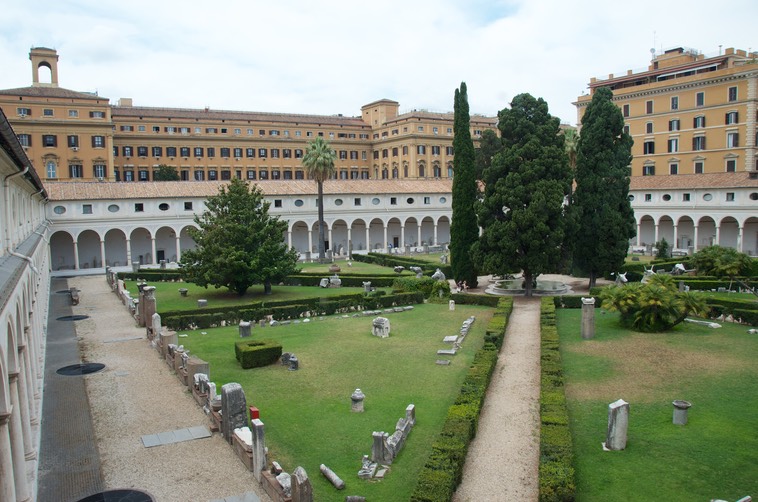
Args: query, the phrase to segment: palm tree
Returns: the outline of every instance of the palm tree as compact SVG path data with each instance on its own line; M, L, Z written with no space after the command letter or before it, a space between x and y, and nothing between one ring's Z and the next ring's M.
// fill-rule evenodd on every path
M576 167L576 161L578 144L579 138L579 132L575 129L566 129L563 131L564 139L564 148L569 160L569 165L573 172Z
M323 211L323 182L331 177L336 169L334 165L336 157L334 152L329 144L322 137L318 137L308 144L302 160L302 164L308 174L309 177L316 181L318 188L318 214L319 236L318 247L320 264L325 261Z

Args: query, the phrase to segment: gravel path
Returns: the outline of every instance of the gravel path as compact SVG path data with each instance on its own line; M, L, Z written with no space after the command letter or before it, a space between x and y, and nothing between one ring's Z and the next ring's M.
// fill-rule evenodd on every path
M538 499L539 437L540 333L539 324L540 298L514 297L514 307L507 327L505 340L486 398L479 423L477 435L469 448L462 481L453 498L453 502L469 502L487 500L510 501L533 501Z
M210 424L205 414L147 341L144 328L139 328L106 283L104 275L69 278L69 285L81 289L81 303L73 309L74 313L91 315L90 319L78 322L76 327L83 361L105 363L105 371L85 377L106 489L133 488L148 492L159 502L205 501L240 495L246 492L255 492L263 502L271 501L218 433L212 437L147 448L141 442L142 435L151 434ZM114 341L134 337L139 339Z

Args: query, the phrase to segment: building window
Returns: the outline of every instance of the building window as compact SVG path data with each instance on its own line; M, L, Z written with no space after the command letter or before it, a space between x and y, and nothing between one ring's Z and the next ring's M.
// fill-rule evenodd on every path
M54 161L50 160L46 162L46 168L47 178L49 178L53 179L57 177L56 175L57 167L56 163Z
M669 202L671 199L671 195L669 194L665 194L662 196L662 200L666 202Z
M645 194L644 197L645 202L651 202L652 200L652 194L648 193L649 194Z
M654 154L655 152L655 145L654 141L645 141L643 145L644 153L646 155Z
M246 133L247 133L248 136L250 136L254 135L254 130L252 129L247 129Z
M706 201L711 201L713 197L711 193L705 193L703 196L703 200Z
M83 204L82 207L82 213L85 214L93 214L93 209L92 204Z
M701 107L704 106L704 92L698 92L696 95L696 105L697 107Z
M82 165L78 164L70 164L69 167L70 174L69 177L72 178L82 178L83 176L83 170Z
M367 153L366 151L362 151L361 154L361 160L365 161L366 159L367 161Z
M170 207L168 203L160 203L158 207L160 211L167 211L169 208Z
M688 202L691 200L691 196L690 193L683 193L682 196L682 201L684 202Z
M256 178L256 171L254 170L247 170L247 179L250 180L255 180Z
M230 156L231 149L227 147L221 147L220 150L220 156L223 158L229 158Z
M653 165L644 165L643 168L643 176L650 176L655 175L655 166Z
M244 155L242 154L243 150L242 148L234 148L233 153L234 153L234 157L239 159L240 158Z
M31 135L29 134L20 134L17 136L20 144L25 147L30 147L31 145Z
M144 204L142 203L135 203L134 206L134 211L137 212L144 212Z
M259 148L258 151L259 158L266 158L267 156L267 149L265 148Z
M679 143L678 138L671 138L669 139L668 140L668 153L674 153L678 152L679 148L678 145Z
M190 155L190 148L188 147L180 147L180 156L185 157L189 157Z
M698 161L694 162L694 173L697 174L703 174L704 168L704 162L702 161Z
M95 164L93 167L93 173L95 177L99 179L103 179L105 178L107 173L105 164Z
M103 111L91 111L90 113L90 117L93 118L97 118L101 119L105 118L105 112Z
M132 182L134 179L134 175L133 170L125 170L123 174L124 178L124 181L128 182Z
M678 119L673 119L669 121L669 131L679 131L680 129L680 120Z
M696 116L693 121L693 127L696 128L705 128L706 123L705 118L705 116Z
M133 154L133 147L129 146L123 146L122 149L124 158L125 157L131 157Z
M152 126L152 132L156 133L160 133L160 126Z
M194 156L199 158L204 156L204 149L201 147L194 147Z
M455 155L454 154L454 150L452 146L447 146L445 152L446 150L446 155L451 156Z
M625 118L630 116L630 105L628 104L624 104L622 108L623 113L623 117L625 117Z
M177 151L176 147L166 147L166 155L169 157L176 157Z
M677 163L673 163L669 165L671 175L675 175L678 174L678 165Z
M417 154L420 155L425 155L426 153L426 146L424 145L417 145Z
M163 151L163 147L159 146L153 146L152 149L152 156L156 158L162 157Z
M726 172L736 172L736 159L727 159L726 162Z
M729 102L733 102L737 101L738 97L738 88L735 86L728 88L728 100Z
M302 158L303 156L303 150L301 149L295 149L295 158L298 159Z
M193 209L193 202L189 201L185 201L184 204L184 210L187 211L192 211Z
M79 110L70 109L72 110L68 110L68 116L71 118L76 118L79 116L78 111Z
M706 137L704 136L697 136L693 137L693 150L697 151L701 151L706 149Z
M727 148L735 148L739 146L739 136L738 132L728 132L727 135Z
M261 169L259 172L259 176L260 180L266 180L269 178L268 173L269 172L265 169Z
M207 157L210 158L214 158L215 156L215 147L207 147Z
M17 109L17 113L20 117L24 117L28 116L32 114L32 110L30 108L20 107L18 108Z
M431 152L433 156L439 156L440 154L440 150L441 150L440 146L432 146L431 148Z
M289 180L293 179L293 175L291 170L284 170L283 173L283 179L288 180Z
M725 114L725 124L729 125L732 124L737 124L738 122L738 112L736 111L731 111Z
M362 201L361 198L354 198L354 206L360 206L362 205Z
M134 130L132 125L121 125L119 129L123 132L129 132Z
M95 148L104 148L105 146L105 137L103 136L92 136L92 147Z
M115 213L119 211L120 209L120 207L116 204L110 204L108 207L108 211L112 213Z
M271 173L271 179L276 180L280 179L281 175L280 174L280 170L276 169L273 169Z
M137 149L137 153L138 157L147 157L148 151L147 147L145 146L138 146Z
M279 158L279 156L280 152L278 148L272 148L270 152L272 158Z
M52 109L43 109L43 116L47 117L51 117L54 116L54 110Z
M430 204L431 202L431 198L429 196L425 196L423 199L423 203L426 205Z
M652 114L654 109L653 106L653 102L652 100L648 100L647 102L646 100L646 114Z
M206 128L205 132L210 134L214 134L218 132L217 128L213 127L210 127Z
M726 201L729 202L734 202L735 200L735 193L733 192L727 192L726 195Z
M418 132L424 132L424 126L418 126L417 128Z
M246 148L246 157L249 158L255 158L255 148Z
M296 170L295 173L295 179L297 180L301 180L305 179L304 176L304 171L300 170Z
M42 142L44 147L56 147L57 145L57 136L55 135L43 135L42 138Z
M222 170L221 173L221 180L230 180L231 178L231 171L227 170Z
M138 127L138 131L141 132L145 132L146 128L144 125L139 125Z
M213 169L209 169L208 172L208 179L209 181L213 181L217 180L217 170Z
M149 181L149 171L146 169L140 169L138 173L140 183L141 182L145 182Z
M204 181L205 177L205 174L203 170L195 170L194 173L194 179L197 181Z
M168 126L164 128L165 130L168 134L173 134L176 132L176 128L173 126Z
M654 127L652 122L647 122L646 125L646 134L653 134L653 127Z
M671 103L671 110L678 110L679 106L678 96L673 96L670 101Z

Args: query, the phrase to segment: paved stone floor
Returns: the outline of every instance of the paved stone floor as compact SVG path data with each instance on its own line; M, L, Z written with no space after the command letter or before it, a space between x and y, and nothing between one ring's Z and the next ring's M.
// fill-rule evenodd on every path
M81 362L75 326L75 321L60 321L56 318L72 314L69 295L55 292L68 289L67 280L55 277L51 283L46 351L38 480L38 502L75 501L87 496L104 490L100 463L85 384L82 376L63 376L56 373L57 368Z

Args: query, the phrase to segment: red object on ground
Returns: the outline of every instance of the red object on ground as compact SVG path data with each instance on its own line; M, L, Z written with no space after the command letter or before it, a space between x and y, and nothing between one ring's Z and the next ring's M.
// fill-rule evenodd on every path
M250 414L250 418L251 420L255 419L259 419L259 410L258 408L254 406L250 406L249 409Z

